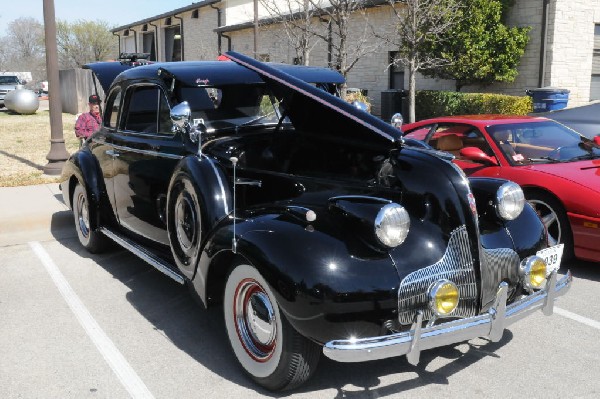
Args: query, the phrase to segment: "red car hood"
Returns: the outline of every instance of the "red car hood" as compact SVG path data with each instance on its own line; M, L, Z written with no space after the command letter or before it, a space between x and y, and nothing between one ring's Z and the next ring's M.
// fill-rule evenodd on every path
M527 167L528 169L542 172L574 182L600 193L600 160L588 160L565 163L543 164L532 165Z

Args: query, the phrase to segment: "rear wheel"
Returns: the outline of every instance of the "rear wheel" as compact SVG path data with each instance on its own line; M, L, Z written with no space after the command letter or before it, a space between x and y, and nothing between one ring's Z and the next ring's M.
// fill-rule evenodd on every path
M82 246L92 253L98 253L103 251L106 247L108 243L108 239L101 233L93 230L90 221L89 203L86 191L82 185L77 182L73 195L72 204L75 226L79 240Z
M294 388L308 380L316 368L320 355L320 347L297 332L284 317L280 310L273 294L267 283L258 271L251 265L238 263L228 276L224 294L224 313L226 330L234 353L239 363L250 376L261 385L270 390L281 390Z
M564 208L560 202L550 195L542 192L535 192L527 195L527 200L535 210L545 226L548 233L549 245L555 245L560 243L564 244L563 260L568 260L574 256L572 231Z

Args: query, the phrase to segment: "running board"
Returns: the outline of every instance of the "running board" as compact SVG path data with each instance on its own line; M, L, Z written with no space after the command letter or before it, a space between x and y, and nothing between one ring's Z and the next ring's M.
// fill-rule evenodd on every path
M146 248L125 237L106 228L100 226L99 231L101 232L106 236L114 241L118 244L131 252L161 272L182 285L185 283L185 278L175 270L173 268L170 264L156 255Z

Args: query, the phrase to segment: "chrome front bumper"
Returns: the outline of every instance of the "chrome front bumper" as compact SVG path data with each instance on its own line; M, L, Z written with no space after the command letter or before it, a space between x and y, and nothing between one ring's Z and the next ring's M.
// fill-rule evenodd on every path
M548 278L545 288L521 299L507 306L508 285L504 282L499 285L494 305L486 313L476 316L457 320L429 327L422 327L423 314L419 312L415 321L412 325L410 331L383 336L359 339L337 340L327 342L324 346L323 351L325 355L333 360L341 362L358 362L381 359L406 355L410 364L417 364L422 350L448 345L480 337L488 337L491 341L496 342L500 340L506 327L540 309L548 316L552 315L555 298L566 293L571 285L573 279L569 270L557 283L557 274L554 270Z

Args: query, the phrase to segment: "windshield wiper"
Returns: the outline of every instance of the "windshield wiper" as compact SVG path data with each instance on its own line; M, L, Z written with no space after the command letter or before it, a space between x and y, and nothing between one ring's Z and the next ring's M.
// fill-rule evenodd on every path
M569 159L568 161L587 160L593 159L600 158L600 154L587 153L587 154L576 156Z
M564 162L564 161L557 159L545 156L541 156L543 157L535 158L527 158L527 161L532 162L540 162L559 163Z

